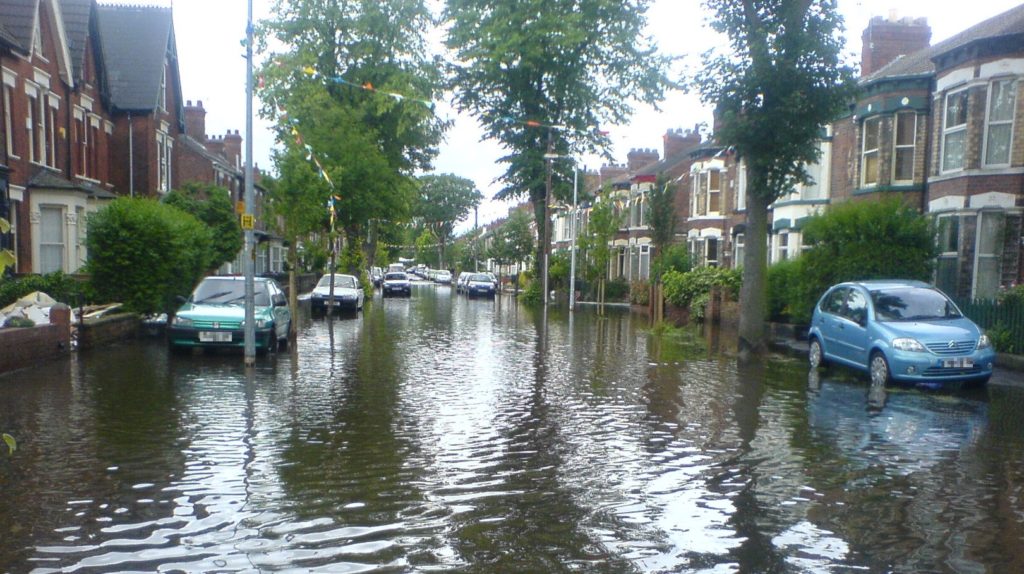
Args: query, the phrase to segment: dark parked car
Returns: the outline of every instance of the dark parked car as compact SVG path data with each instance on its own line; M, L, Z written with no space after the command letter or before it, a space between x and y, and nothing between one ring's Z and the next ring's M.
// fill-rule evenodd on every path
M386 297L394 294L409 296L411 295L411 284L408 275L404 272L389 272L384 275L382 290L382 295Z
M496 280L492 275L485 273L475 273L468 276L464 288L467 295L471 297L478 296L494 297L496 290Z
M869 372L872 384L884 384L890 381L918 382L970 381L984 384L991 376L996 355L989 339L945 294L927 283L901 280L845 282L834 286L822 296L814 310L809 336L809 361L812 369L833 362Z

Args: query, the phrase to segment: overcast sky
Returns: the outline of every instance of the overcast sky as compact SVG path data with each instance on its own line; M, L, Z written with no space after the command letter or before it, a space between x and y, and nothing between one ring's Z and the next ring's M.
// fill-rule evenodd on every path
M228 130L245 131L245 66L243 41L247 16L248 0L163 0L151 0L152 4L173 5L183 96L187 100L202 100L207 113L207 131L209 135L223 135ZM940 41L986 19L1018 5L1017 0L974 0L968 4L939 2L932 0L838 0L846 23L849 52L859 58L861 33L873 15L888 16L895 7L898 17L926 17L932 29L932 44ZM663 134L670 128L691 128L700 121L710 123L710 111L702 106L695 95L672 92L657 110L639 107L628 126L607 126L614 146L611 151L616 162L623 163L629 150L635 148L661 148ZM436 171L453 173L474 180L484 196L489 198L500 188L492 182L505 170L496 162L503 152L493 142L480 142L481 131L472 118L458 116L443 102L438 108L440 113L455 120L455 126L448 134L435 165ZM685 56L684 63L692 69L699 67L699 54L717 40L707 27L700 0L654 0L648 14L649 30L663 53ZM274 142L268 126L257 118L254 125L254 156L256 165L270 170L270 150ZM488 201L480 209L479 217L481 225L505 214L509 205ZM270 16L271 0L253 0L256 21ZM596 169L602 164L598 158L584 158L585 167Z

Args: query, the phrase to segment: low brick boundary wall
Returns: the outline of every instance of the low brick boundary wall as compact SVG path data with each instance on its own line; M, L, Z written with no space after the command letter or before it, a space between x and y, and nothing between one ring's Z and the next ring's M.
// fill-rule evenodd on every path
M78 335L78 350L85 350L105 345L117 341L136 338L139 334L141 329L141 320L138 315L131 313L119 313L88 321L79 326Z
M40 364L70 354L70 322L71 312L68 306L58 303L50 309L50 324L32 327L0 329L0 374Z

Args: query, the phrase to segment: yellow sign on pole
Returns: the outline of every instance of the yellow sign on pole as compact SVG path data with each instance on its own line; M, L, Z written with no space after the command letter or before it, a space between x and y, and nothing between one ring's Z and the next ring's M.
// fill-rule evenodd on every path
M255 216L252 214L243 214L241 218L241 226L243 230L253 230L255 222Z
M235 207L236 213L240 215L245 213L246 209L245 204L245 202L241 200L237 201L236 201Z

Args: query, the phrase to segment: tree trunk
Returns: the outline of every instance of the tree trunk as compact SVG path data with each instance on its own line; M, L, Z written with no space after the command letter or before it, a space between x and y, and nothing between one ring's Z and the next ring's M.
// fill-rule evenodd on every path
M767 226L769 201L757 192L758 188L754 187L747 197L747 227L745 233L745 249L743 263L743 276L740 294L739 340L738 344L741 360L764 355L767 351L767 341L765 325L767 302L766 286L768 230Z
M375 260L377 248L378 232L379 222L376 220L371 220L369 223L366 246L366 254L367 268L372 269L376 264L376 260Z
M535 251L534 272L534 277L541 281L545 251L547 228L545 219L546 209L545 198L542 196L533 201L535 221L537 232L537 243Z

